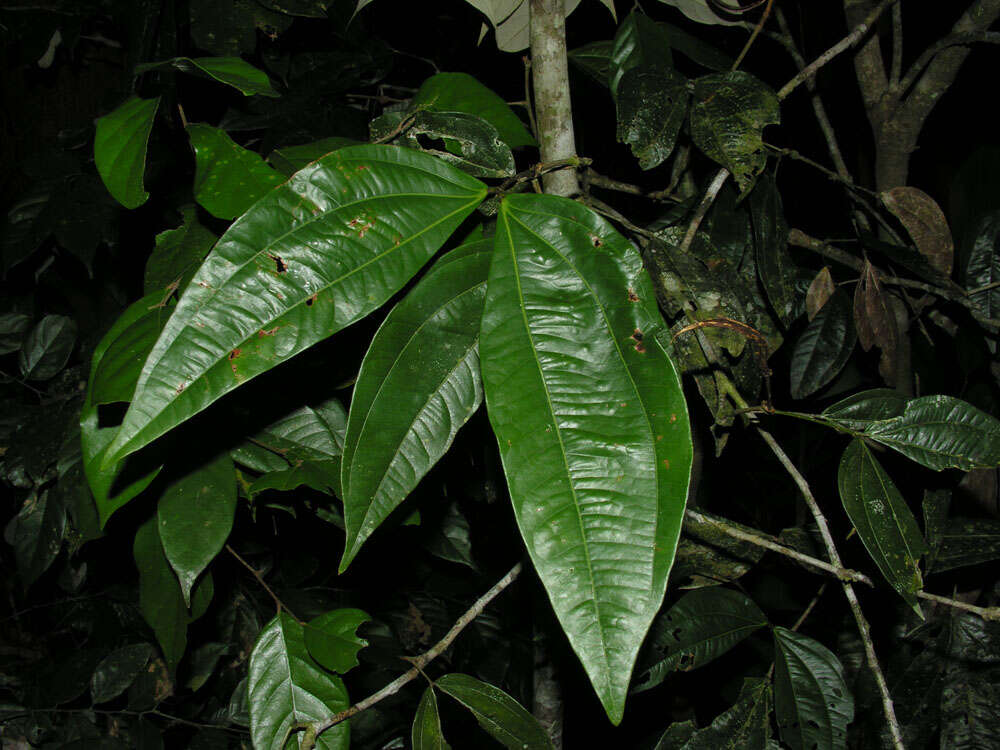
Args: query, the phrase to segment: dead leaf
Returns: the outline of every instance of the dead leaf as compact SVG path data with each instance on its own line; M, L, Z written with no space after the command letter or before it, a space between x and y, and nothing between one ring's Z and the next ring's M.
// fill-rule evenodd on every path
M834 293L836 289L832 276L828 267L824 267L816 276L811 283L807 292L806 301L806 308L808 319L810 323Z
M875 269L866 261L862 275L856 286L854 300L854 317L859 343L864 351L869 351L874 346L878 346L881 353L879 365L879 371L886 383L894 384L897 364L898 339L899 335L895 316L891 308L891 302L881 286Z
M896 216L906 229L920 253L925 256L933 267L947 277L951 275L954 257L954 244L951 232L944 214L938 204L927 194L917 188L902 186L883 192L880 197L888 210Z

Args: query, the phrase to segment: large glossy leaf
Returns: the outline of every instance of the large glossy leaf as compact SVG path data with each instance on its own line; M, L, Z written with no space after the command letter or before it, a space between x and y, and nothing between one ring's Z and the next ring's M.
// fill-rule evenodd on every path
M340 569L344 571L367 538L403 500L452 443L459 429L481 404L482 392L478 352L480 323L492 250L489 239L461 246L444 257L386 318L365 356L353 394L342 466L342 486L347 539Z
M915 518L896 487L863 440L855 439L846 449L839 466L838 481L840 497L845 509L865 547L889 583L919 613L916 595L922 588L922 580L917 564L926 547Z
M907 402L906 398L895 389L871 389L854 394L824 409L821 415L849 429L863 431L871 424L899 416L903 413Z
M842 369L852 353L856 340L856 333L852 321L853 309L852 302L844 292L838 290L823 307L798 338L792 355L790 385L791 395L797 399L806 397L829 383Z
M214 216L224 219L232 219L243 213L259 199L277 185L284 181L284 176L266 164L259 154L240 147L223 130L205 124L195 123L187 126L188 137L195 154L196 168L194 187L194 195L197 202Z
M609 75L607 83L614 97L618 98L621 81L627 72L636 68L644 68L651 70L672 71L673 63L669 39L662 27L643 13L633 10L621 24L615 35L609 62Z
M367 641L357 636L356 631L359 626L372 619L368 614L359 609L341 608L321 614L304 625L304 640L310 655L323 667L339 674L344 674L358 665L357 652L368 645Z
M177 576L186 605L190 606L190 595L197 579L222 548L231 531L237 502L236 481L234 463L226 451L211 460L189 471L165 487L157 505L158 531L165 555Z
M509 195L501 206L482 325L481 358L488 413L498 441L517 523L561 624L613 722L619 722L637 650L663 598L678 539L687 494L691 460L690 428L678 374L658 341L664 327L647 274L635 249L604 220L575 202L549 195Z
M441 725L435 692L433 686L428 686L425 691L415 714L411 732L411 743L413 750L450 750L450 745L445 741Z
M568 51L568 60L576 65L587 75L596 82L604 86L608 85L611 67L611 57L614 45L613 40L599 40Z
M787 241L789 232L780 196L773 175L766 175L761 177L750 196L750 202L756 263L759 276L769 299L780 321L787 327L792 321L796 307L796 290L797 271L788 251Z
M806 636L782 627L774 627L775 653L775 707L782 740L795 750L810 750L817 748L836 750L846 747L846 730L854 715L854 702L844 678L843 668L836 656L820 643Z
M467 73L439 73L426 80L414 96L410 105L412 109L426 109L436 112L457 112L480 117L492 125L499 133L501 139L511 148L530 145L535 145L535 141L520 119L501 97Z
M149 196L143 186L148 141L160 98L146 99L131 97L113 111L97 120L94 144L95 163L100 176L111 195L126 208L133 209L145 203Z
M688 99L688 80L671 69L642 67L628 70L621 79L618 88L618 140L629 145L641 168L647 170L656 167L671 155L686 114Z
M426 154L387 146L359 146L337 151L307 167L265 197L229 228L193 279L147 361L109 462L135 451L198 412L229 391L371 312L403 286L485 196L485 185Z
M733 706L715 718L709 726L694 732L682 743L667 743L668 737L662 738L655 750L768 750L771 733L770 715L771 707L771 686L769 680L760 678L745 678L738 700ZM684 732L679 726L676 731Z
M19 352L19 367L22 377L27 380L48 380L60 372L68 360L75 346L77 337L77 325L71 318L59 315L47 315L32 328L25 337Z
M175 283L178 294L182 294L193 275L219 237L201 223L197 217L197 209L192 203L181 207L182 222L179 227L156 234L155 246L146 264L144 279L144 290L146 294L159 293L162 299L166 288Z
M345 686L340 678L325 671L314 663L307 651L302 625L287 613L281 612L265 626L259 635L250 658L247 686L252 741L255 750L284 750L290 728L294 725L326 718L349 708L349 699ZM349 722L343 722L317 737L316 747L325 750L346 750L349 746Z
M202 614L210 602L213 588L210 575L206 575L195 588L190 610L185 604L178 581L164 553L158 532L155 516L140 526L136 532L133 544L133 556L139 572L139 606L143 617L152 629L163 652L165 661L171 670L175 669L186 649L188 624Z
M954 468L969 470L976 468L991 468L1000 465L1000 421L969 404L951 396L935 395L910 400L900 416L870 424L865 431L866 436L903 454L922 465L935 470Z
M767 618L750 598L739 592L729 589L716 588L699 590L686 594L665 613L659 616L652 627L637 668L638 672L633 684L633 692L640 692L661 684L671 672L693 670L721 656L758 629L767 625Z
M259 95L270 97L279 97L266 73L237 57L203 57L199 58L178 57L158 62L141 64L135 67L137 75L152 70L171 69L204 77L230 86L238 90L246 96Z
M48 490L30 495L5 531L5 539L13 546L18 575L25 591L49 568L61 549L66 526L66 513L64 508Z
M553 747L548 736L537 720L514 699L502 690L465 674L451 673L439 678L435 683L436 687L458 701L472 712L483 729L510 750L520 750L524 748L543 750Z
M743 195L751 188L757 174L763 169L767 158L763 147L762 129L770 124L777 124L780 120L779 102L774 92L758 79L742 71L707 75L695 81L690 121L692 138L699 149L731 172Z
M268 159L272 166L287 176L290 176L308 164L332 152L348 146L359 145L358 141L348 138L335 136L304 144L282 147L270 153Z

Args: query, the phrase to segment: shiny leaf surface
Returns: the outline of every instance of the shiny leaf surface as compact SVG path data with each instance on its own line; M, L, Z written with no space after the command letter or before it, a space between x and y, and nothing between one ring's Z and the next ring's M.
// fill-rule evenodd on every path
M989 287L970 295L970 299L979 311L988 317L993 318L1000 315L1000 211L996 211L983 217L975 226L968 241L968 247L963 254L965 262L962 272L964 282L969 291ZM991 287L995 283L999 284L995 287Z
M273 167L289 177L300 169L332 152L348 146L359 145L359 142L353 139L342 137L331 137L299 145L282 147L271 152L267 160Z
M293 725L325 718L348 708L349 698L342 679L319 668L308 654L304 638L303 626L286 613L281 612L265 626L258 637L250 657L247 685L252 743L256 750L284 750L289 730ZM343 722L317 737L316 747L325 750L346 750L349 746L349 722Z
M146 296L129 306L116 321L102 340L92 359L92 368L88 386L87 402L93 405L131 401L143 362L150 352L172 311L171 307L159 304L164 300L161 291Z
M342 482L347 540L340 570L344 571L367 538L403 500L451 445L459 428L471 417L483 399L479 364L479 330L493 243L484 240L464 245L445 256L417 286L391 312L375 336L363 362L354 391L348 424L342 471Z
M645 691L660 684L673 672L693 670L721 656L758 629L768 624L767 618L749 597L732 589L715 588L694 591L685 595L666 612L656 619L647 639L633 685L633 692Z
M609 64L609 75L607 83L614 97L618 99L621 82L626 73L636 68L655 69L665 72L672 71L673 63L669 40L662 28L642 12L632 11L617 30L613 43Z
M339 674L345 674L359 664L357 657L358 651L368 645L367 641L357 636L356 631L359 626L371 620L370 616L362 610L342 608L327 612L314 618L304 625L304 640L309 653L322 667Z
M337 151L306 168L264 198L229 228L193 279L147 361L109 462L131 453L194 415L224 394L371 312L397 291L423 265L486 194L482 183L425 154L386 146L360 146Z
M248 63L239 57L203 57L197 58L178 57L158 62L139 64L136 68L137 75L152 70L167 70L171 69L204 77L230 86L238 90L246 96L259 95L270 97L279 97L266 73Z
M779 102L774 92L758 79L742 71L706 75L695 81L690 121L692 138L700 150L731 172L742 194L746 194L767 161L762 139L762 128L780 121Z
M853 306L846 294L838 290L799 336L792 355L791 368L791 395L797 399L806 397L829 383L842 369L852 353L856 340L856 333L852 322Z
M520 119L501 97L467 73L439 73L426 80L414 96L410 105L412 110L425 109L435 112L454 112L477 116L487 121L498 131L501 139L510 148L535 145L534 140Z
M901 453L924 466L938 471L948 468L968 470L976 468L991 468L1000 465L1000 421L968 403L950 396L937 395L918 398L908 401L902 415L869 425L865 432L866 436Z
M843 668L836 656L820 643L806 636L782 627L774 627L775 653L775 707L782 740L794 750L810 750L817 748L836 750L846 747L846 730L854 715L854 701L845 681Z
M500 689L464 674L452 673L439 678L435 683L436 687L459 702L472 712L483 729L510 750L521 750L525 748L543 750L553 747L547 734L535 718L510 696Z
M434 687L428 686L425 690L415 714L411 732L411 743L413 750L450 750L450 746L445 740L441 725Z
M237 502L236 481L233 461L224 451L211 460L185 474L165 487L157 505L158 531L164 552L179 581L185 604L190 606L190 595L197 579L222 548L231 531Z
M679 536L691 467L691 439L685 403L676 370L657 340L664 327L648 277L636 250L604 220L575 202L550 196L508 195L501 207L482 326L481 358L488 413L498 441L517 523L561 624L613 722L621 720L628 683L638 648L662 600Z
M49 380L60 372L68 360L75 346L77 338L77 324L71 318L58 315L47 315L28 332L24 339L19 352L18 362L22 377L27 380Z
M927 549L915 519L895 485L863 441L855 438L845 451L839 466L838 483L841 500L848 515L865 547L890 585L919 613L916 594L923 587L917 561Z
M97 120L94 142L94 154L96 167L104 184L113 197L126 208L133 209L145 203L149 196L143 186L148 141L160 99L143 99L131 97L113 111Z
M194 196L197 202L211 214L222 219L232 219L242 214L270 190L284 181L284 177L265 163L259 155L236 144L223 130L199 123L187 125L188 137L195 154L196 170L194 185Z
M907 401L905 397L893 388L867 390L852 395L824 409L821 415L842 425L848 429L862 431L874 423L894 418L903 414Z

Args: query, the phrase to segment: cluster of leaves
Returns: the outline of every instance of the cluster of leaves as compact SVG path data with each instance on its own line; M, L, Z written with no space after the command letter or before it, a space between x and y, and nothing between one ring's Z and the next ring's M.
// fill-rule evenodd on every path
M785 594L755 548L725 532L747 528L706 513L684 522L693 449L680 373L691 376L721 453L740 410L762 398L809 400L808 411L763 410L802 424L812 445L848 435L836 477L843 517L910 614L885 605L886 617L919 618L923 576L990 562L1000 556L996 521L950 514L958 483L923 471L896 486L879 457L884 447L933 472L991 470L1000 463L989 337L954 338L977 355L962 386L911 399L877 385L898 375L900 338L881 271L866 260L851 303L828 268L792 259L786 215L762 130L779 121L779 97L763 80L730 69L732 57L681 28L632 11L610 40L591 42L570 54L580 70L606 90L618 137L659 190L674 172L669 210L624 235L602 215L618 215L587 192L579 201L527 193L517 163L531 167L536 139L505 99L468 73L438 73L418 82L402 106L368 112L350 106L352 88L372 90L391 72L389 47L347 20L371 2L191 0L189 44L166 47L130 68L130 94L94 123L91 164L76 155L24 171L32 186L7 213L3 265L18 302L0 318L4 379L3 477L17 499L4 533L13 556L10 596L19 608L1 624L17 655L4 670L3 736L36 744L162 747L164 739L193 747L314 743L322 747L439 747L480 734L438 694L456 699L486 732L507 747L549 747L549 738L522 704L531 698L530 617L480 614L423 694L401 695L332 728L323 723L400 673L399 656L428 648L523 546L549 598L534 605L535 628L549 606L612 723L647 690L709 672L718 656L756 655L724 697L641 729L658 748L769 747L774 727L789 747L838 748L879 735L880 704L857 657L866 643L812 638L778 623L810 595ZM972 615L934 618L903 641L890 672L907 739L970 747L992 732L997 632ZM904 187L882 196L888 240L860 234L864 247L938 289L970 293L970 307L927 312L940 331L994 315L998 195L953 220L962 288L950 280L954 248L944 212L925 193ZM124 257L109 197L151 221L141 282L104 274L101 261ZM90 275L88 310L133 298L104 323L46 295L47 266L70 262ZM468 2L494 27L501 50L527 44L527 1ZM702 500L742 495L725 513L773 526L744 488L717 480L701 487ZM686 236L699 191L720 167L732 176L697 233ZM822 559L805 524L781 533L784 545ZM157 166L158 150L193 153L193 169ZM315 27L325 36L316 49L280 41ZM729 448L722 460L759 473L759 459ZM905 497L924 491L923 533ZM662 605L669 575L674 587L696 589ZM984 178L968 168L955 179L966 187ZM880 352L875 365L858 355L855 343ZM697 16L703 3L669 2Z

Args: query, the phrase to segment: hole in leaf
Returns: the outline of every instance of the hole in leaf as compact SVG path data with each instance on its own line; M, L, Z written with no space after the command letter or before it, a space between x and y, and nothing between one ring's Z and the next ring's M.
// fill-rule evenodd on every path
M268 254L268 257L272 259L275 262L276 272L280 274L287 272L287 265L280 256L272 254Z

